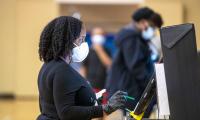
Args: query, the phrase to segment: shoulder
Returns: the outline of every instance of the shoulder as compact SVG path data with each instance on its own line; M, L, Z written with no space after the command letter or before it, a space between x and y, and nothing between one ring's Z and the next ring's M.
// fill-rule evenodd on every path
M54 70L55 75L62 77L66 77L69 78L75 76L76 76L76 74L71 66L62 60L57 60L59 61L54 61L54 67L53 72Z
M118 32L118 36L125 36L123 37L130 36L134 36L135 35L135 31L133 29L123 28Z
M136 30L136 28L129 25L128 25L124 27L119 31L119 33L117 34L127 36L133 36L131 37L138 36L140 35L139 31Z
M65 91L63 92L68 93L76 91L82 87L86 86L84 82L85 81L78 72L77 72L68 64L63 61L57 61L53 64L55 65L54 67L54 71L53 69L54 74L52 83L54 88L54 90Z
M118 33L116 37L116 42L120 47L122 42L124 43L125 42L131 42L132 43L133 42L134 43L138 40L140 40L140 34L134 29L126 28L122 28L124 29L121 29Z
M84 82L84 78L76 71L68 64L63 61L57 61L56 66L54 70L54 78L55 82L60 82L61 84L65 84L65 86L79 86L79 87L84 85L83 80Z

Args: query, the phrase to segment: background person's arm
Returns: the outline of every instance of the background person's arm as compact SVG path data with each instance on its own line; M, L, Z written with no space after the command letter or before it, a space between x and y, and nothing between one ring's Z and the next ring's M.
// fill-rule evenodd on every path
M82 76L85 78L87 77L87 67L86 66L82 64L80 68L79 72L81 75Z
M109 68L111 66L112 62L111 58L109 57L101 45L95 44L94 43L93 47L97 54L100 60L106 68Z
M143 49L148 49L143 46L140 39L138 38L134 38L136 39L128 39L124 40L123 44L122 45L122 50L125 63L126 68L128 69L131 74L133 74L137 81L139 85L143 88L145 88L148 82L145 80L149 79L147 78L150 73L148 66L147 66L150 59L147 59L150 57L150 53L148 57L147 55L149 54L143 52L146 51Z
M124 42L122 44L122 52L125 63L126 69L127 67L129 71L133 71L136 69L134 69L138 61L142 59L141 57L142 57L141 51L139 50L141 50L139 40L135 40L131 38L127 39L124 39Z

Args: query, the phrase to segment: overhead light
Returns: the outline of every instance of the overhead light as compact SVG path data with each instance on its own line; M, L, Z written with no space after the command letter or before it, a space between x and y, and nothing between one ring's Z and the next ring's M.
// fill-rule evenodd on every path
M126 4L139 4L144 2L144 0L56 0L57 3L62 4L115 4L119 5Z

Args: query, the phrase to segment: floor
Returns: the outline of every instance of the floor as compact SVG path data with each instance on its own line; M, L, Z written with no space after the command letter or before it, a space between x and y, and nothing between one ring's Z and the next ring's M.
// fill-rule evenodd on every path
M36 120L37 115L39 114L39 110L38 101L36 100L0 100L0 120Z
M35 99L29 99L27 100L0 100L0 120L36 120L36 119L39 114L39 108L38 101ZM105 119L103 120L121 120L120 117L121 119L120 111L117 111L110 115ZM155 118L155 112L153 116L152 118Z

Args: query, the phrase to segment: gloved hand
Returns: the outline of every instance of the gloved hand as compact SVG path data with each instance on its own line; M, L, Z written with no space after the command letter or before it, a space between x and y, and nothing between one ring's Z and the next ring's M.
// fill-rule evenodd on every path
M128 95L127 92L119 91L118 91L112 95L110 99L109 99L107 104L103 105L103 109L105 113L109 114L120 108L121 108L125 105L126 99L124 96Z

